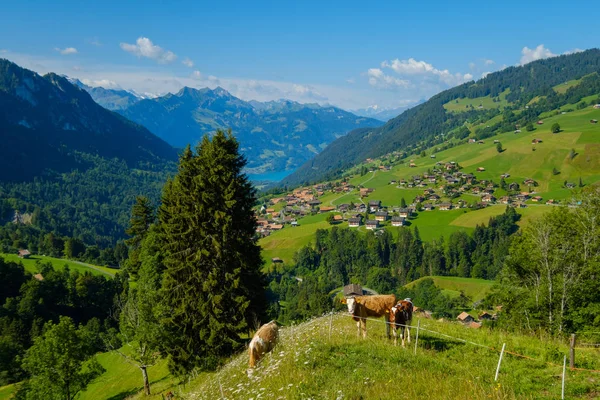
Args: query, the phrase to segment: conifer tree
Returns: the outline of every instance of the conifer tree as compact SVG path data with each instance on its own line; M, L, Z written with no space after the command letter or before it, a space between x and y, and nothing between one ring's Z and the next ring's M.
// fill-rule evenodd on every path
M133 275L137 275L141 262L139 258L141 245L151 225L155 220L154 210L148 198L144 196L136 196L136 202L132 208L132 215L130 221L130 225L126 232L131 238L125 241L129 248L129 257L126 263L126 270Z
M194 153L188 146L181 155L177 175L165 185L159 213L159 226L161 233L165 267L162 286L163 305L167 311L162 323L168 336L164 350L169 354L171 371L175 373L184 373L196 367L203 369L214 369L222 358L230 355L241 346L240 333L245 333L262 319L266 306L264 292L265 282L260 270L262 263L260 249L255 240L256 221L252 208L256 201L254 189L243 172L246 161L238 152L239 144L230 132L217 131L211 140L206 135Z

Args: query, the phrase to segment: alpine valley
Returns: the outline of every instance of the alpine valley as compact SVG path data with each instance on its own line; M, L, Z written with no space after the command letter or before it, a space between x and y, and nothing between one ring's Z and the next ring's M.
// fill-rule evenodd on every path
M287 100L281 100L265 102L241 100L220 87L197 89L185 87L176 93L154 98L141 98L128 91L94 88L80 84L100 105L118 112L130 120L145 127L173 146L178 148L197 143L204 134L211 134L218 129L231 130L240 142L248 163L247 171L252 174L293 170L323 150L329 143L356 128L380 126L383 122L373 118L358 116L333 106L321 106L317 104L303 104Z

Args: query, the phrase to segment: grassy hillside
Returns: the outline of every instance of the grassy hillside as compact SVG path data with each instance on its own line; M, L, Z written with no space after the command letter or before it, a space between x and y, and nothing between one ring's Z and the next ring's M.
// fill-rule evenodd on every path
M117 270L105 267L97 266L85 263L74 261L38 255L33 255L26 259L20 259L17 255L11 254L0 253L0 257L1 257L8 261L17 262L21 262L25 268L25 270L31 273L36 273L40 271L37 266L38 262L51 263L55 269L62 269L67 265L71 271L77 271L81 273L88 272L97 275L103 275L109 277L114 276Z
M482 328L477 330L468 328L456 322L438 321L416 317L413 322L412 343L405 348L393 346L385 337L385 330L382 320L368 322L368 340L356 338L356 325L345 312L315 319L296 326L281 328L279 345L250 374L247 369L248 357L245 351L235 357L216 373L202 373L182 383L168 375L164 361L149 370L153 394L148 398L141 393L141 375L138 369L125 363L114 353L100 354L99 361L108 370L79 395L78 399L161 399L170 390L180 399L231 399L268 398L301 399L311 398L336 399L405 398L424 399L552 399L559 398L563 355L568 354L568 345L564 341L507 333L498 329ZM565 398L592 399L600 394L600 378L595 372L567 369ZM595 349L577 350L576 368L600 370L600 351ZM497 383L494 378L500 348L506 342L506 351ZM0 400L9 399L14 386L0 388ZM415 327L420 318L420 328L417 353L414 354Z
M447 335L494 348L476 346L430 332L420 331L418 353L413 355L413 348L394 347L384 337L385 328L381 322L369 322L369 336L368 340L356 339L356 325L346 314L336 314L332 321L331 338L329 334L330 317L326 316L294 327L282 328L280 344L251 374L247 373L247 355L243 354L235 358L219 372L201 376L182 389L182 397L192 399L226 398L230 399L269 398L302 399L309 398L338 399L412 398L419 399L487 399L554 399L560 396L560 379L562 356L569 350L565 344L526 336L507 334L497 330L473 330L456 323L440 322L425 319L421 320L421 327ZM594 398L600 390L597 374L579 371L567 371L566 398ZM507 350L532 357L535 361L506 354L501 369L498 382L493 381L501 344L506 342ZM577 366L588 368L600 367L596 352L582 354Z
M356 174L348 180L351 184L376 189L367 197L361 199L358 189L346 194L326 192L318 199L326 206L354 203L367 203L371 200L380 200L384 206L399 206L402 198L410 204L416 196L423 194L423 188L402 188L389 183L393 180L410 179L413 175L422 174L434 168L437 162L456 161L462 168L461 172L475 174L479 180L491 180L498 183L502 174L508 173L507 184L517 182L525 192L530 188L522 182L530 177L539 183L539 187L531 187L532 192L542 197L542 202L527 201L527 208L517 210L523 216L520 223L523 227L532 219L550 210L552 206L543 204L550 199L559 201L568 199L578 190L564 187L564 181L578 185L580 178L585 186L600 182L600 124L589 123L593 119L600 120L600 110L589 106L584 109L546 117L532 132L523 131L519 133L507 132L485 139L482 144L466 143L438 152L435 147L428 149L424 157L418 156L412 158L416 167L410 167L408 162L395 165L388 171L377 170L362 176ZM471 230L478 224L486 224L491 216L500 214L506 209L505 205L498 204L480 210L458 209L447 211L423 211L410 221L413 228L418 226L422 239L428 240L460 230ZM288 263L296 251L314 238L314 232L318 229L331 227L325 220L325 213L300 219L298 228L287 227L261 240L265 259L279 257ZM479 201L480 197L470 193L465 193L451 202L455 203L461 199L468 203ZM382 161L376 160L356 167L353 171L359 171L361 166L375 167ZM556 121L561 127L561 132L557 134L550 133L550 128ZM498 187L494 195L499 198L507 193ZM495 140L501 143L504 151L499 153L496 148ZM276 205L277 212L285 205L281 202ZM441 183L427 187L437 190ZM541 139L542 143L532 144L533 139ZM485 171L476 171L481 166ZM365 232L364 226L357 229ZM569 157L574 150L574 158ZM348 226L344 222L339 226ZM553 173L554 168L559 174Z
M430 277L423 277L406 285L406 287L411 288L418 284L421 281L425 279L432 279L437 287L443 290L447 294L454 297L460 295L461 291L475 302L484 298L491 289L495 282L489 280L469 278L442 276L432 276Z

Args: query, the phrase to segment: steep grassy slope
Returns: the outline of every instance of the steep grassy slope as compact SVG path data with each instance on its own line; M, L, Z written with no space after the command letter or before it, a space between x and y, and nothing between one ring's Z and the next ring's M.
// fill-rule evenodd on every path
M190 399L207 399L224 398L233 399L266 398L303 399L309 398L342 399L408 398L415 399L516 399L553 399L560 396L560 379L562 356L569 349L563 343L485 329L472 330L455 323L421 320L421 327L497 349L476 346L430 332L421 331L419 335L419 347L415 356L412 348L393 347L384 337L384 325L380 322L369 322L369 336L368 340L356 339L356 324L345 314L334 315L330 337L330 318L326 316L295 327L282 329L280 345L251 374L247 373L247 355L241 354L217 373L200 376L181 391L183 396ZM590 372L568 371L566 392L567 398L592 398L600 392L598 376ZM503 343L507 343L507 350L529 356L539 361L505 355L498 382L493 381L498 358L498 350ZM598 365L596 355L587 353L578 362L578 366L592 368Z

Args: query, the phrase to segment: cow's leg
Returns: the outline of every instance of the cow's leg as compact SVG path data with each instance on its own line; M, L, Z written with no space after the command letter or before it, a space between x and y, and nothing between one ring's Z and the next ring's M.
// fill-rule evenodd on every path
M361 338L360 337L361 333L361 326L362 320L359 319L357 322L357 337Z
M363 338L367 339L367 331L366 320L362 320L363 336Z
M407 321L406 324L407 324L406 328L407 332L407 337L408 343L411 343L410 334L410 321Z
M386 335L389 340L390 338L390 314L388 313L386 313L384 319L385 317L386 325Z
M394 340L394 346L397 346L397 326L393 325L395 326L392 326L392 332Z
M405 347L405 326L401 326L400 331L401 329L401 337L402 343L402 347Z

